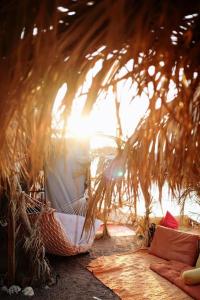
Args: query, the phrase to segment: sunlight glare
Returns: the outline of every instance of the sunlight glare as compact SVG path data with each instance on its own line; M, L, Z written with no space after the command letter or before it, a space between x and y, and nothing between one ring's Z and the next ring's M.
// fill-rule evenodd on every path
M131 136L142 117L144 116L148 109L149 103L155 92L153 83L151 80L146 87L138 96L138 83L131 78L131 76L123 79L123 77L133 70L134 62L132 59L127 62L125 66L120 69L115 76L116 79L120 79L115 88L111 86L101 91L97 98L89 115L86 116L82 116L82 111L87 99L87 94L91 88L94 77L101 71L103 64L103 59L100 59L95 62L93 66L86 75L85 81L76 94L72 106L71 113L66 124L65 135L67 137L72 137L78 139L90 139L90 145L92 149L106 147L117 147L116 141L118 122L117 124L116 107L116 98L119 105L119 112L122 131L122 139L125 140ZM62 114L64 110L63 100L65 95L67 92L67 85L65 82L60 88L56 96L52 112L52 128L60 130L64 129L65 123L62 118ZM148 69L149 76L155 76L158 81L157 90L161 89L165 79L160 72L156 73L155 66L151 65ZM167 102L171 101L176 97L177 89L173 81L171 79L169 86L169 90L167 94ZM116 59L106 77L108 81L118 64ZM159 109L161 105L161 100L159 97L154 108ZM104 77L103 84L108 84ZM96 51L104 49L104 46ZM165 63L161 61L160 64L162 65Z
M68 136L79 139L87 139L91 137L93 133L93 129L91 125L91 123L89 117L74 117L70 116L68 122L67 126L68 130L67 131L66 136Z

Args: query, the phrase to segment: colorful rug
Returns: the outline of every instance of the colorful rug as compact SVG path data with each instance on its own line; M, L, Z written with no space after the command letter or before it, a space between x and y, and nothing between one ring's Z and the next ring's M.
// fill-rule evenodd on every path
M87 267L101 282L112 290L123 300L171 300L188 300L193 299L177 287L148 268L151 263L163 262L164 260L149 254L148 254L146 250L141 250L134 252L128 253L109 256L102 256L92 261Z

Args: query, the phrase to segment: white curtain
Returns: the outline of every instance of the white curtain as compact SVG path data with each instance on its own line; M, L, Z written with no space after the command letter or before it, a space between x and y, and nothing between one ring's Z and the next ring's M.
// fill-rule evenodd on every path
M46 168L46 194L47 198L50 202L52 207L56 209L57 212L61 212L71 214L82 214L81 211L86 204L86 200L84 196L85 190L85 184L90 161L89 158L89 149L88 144L81 144L74 140L70 140L63 149L62 152L56 152L52 151L52 161Z

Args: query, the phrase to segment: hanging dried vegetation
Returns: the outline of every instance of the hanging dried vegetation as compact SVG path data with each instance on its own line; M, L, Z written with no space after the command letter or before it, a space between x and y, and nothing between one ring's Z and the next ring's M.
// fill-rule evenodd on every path
M88 72L101 58L103 66L94 77L88 91L83 113L89 113L101 92L107 92L110 86L115 90L118 82L123 79L131 78L137 87L137 96L146 93L149 98L149 109L133 134L121 147L117 156L101 175L95 185L95 190L90 199L87 220L91 220L102 205L105 214L114 199L119 206L122 200L121 194L125 189L133 196L130 201L136 211L138 191L141 187L145 199L147 223L151 204L151 196L149 192L152 183L156 183L161 191L166 180L174 193L176 189L199 188L200 116L199 56L200 48L200 0L178 0L170 1L147 0L143 1L129 0L84 1L32 1L28 0L14 1L2 0L0 6L0 88L1 92L0 113L1 134L0 139L0 176L4 186L12 181L17 169L17 176L29 185L48 158L48 151L53 131L52 126L52 109L58 89L63 83L67 82L67 92L63 101L64 108L63 119L67 119L75 96L85 81ZM119 72L132 59L133 68L120 77ZM172 100L169 95L173 86L175 92ZM113 176L119 171L126 175L122 177Z

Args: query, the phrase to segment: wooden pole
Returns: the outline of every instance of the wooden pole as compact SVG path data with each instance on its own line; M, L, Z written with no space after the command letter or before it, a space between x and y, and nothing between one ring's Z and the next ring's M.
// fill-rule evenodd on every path
M15 262L16 264L15 255L15 221L14 210L14 205L12 200L9 201L8 214L8 253L8 258L7 262L8 264L8 268L7 285L9 286L15 283L15 277L16 267Z

